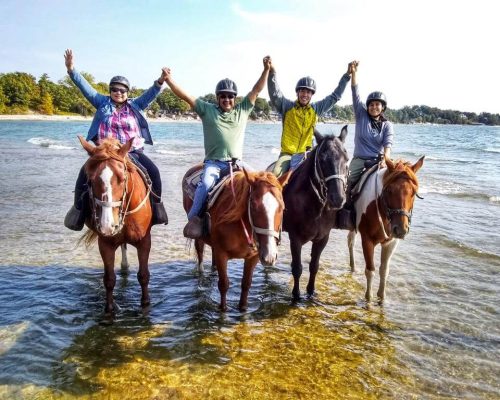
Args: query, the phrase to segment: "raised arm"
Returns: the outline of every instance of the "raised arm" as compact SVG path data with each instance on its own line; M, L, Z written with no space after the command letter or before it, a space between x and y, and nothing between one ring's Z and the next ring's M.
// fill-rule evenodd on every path
M357 70L358 64L359 66L359 61L356 61L356 60L349 63L348 68L348 72L350 73L351 77L351 86L356 86L357 84L357 75L356 77Z
M165 68L164 67L162 76L164 77L164 80L170 88L174 94L189 104L192 109L194 108L196 99L188 94L173 81L171 72L170 68Z
M67 69L68 74L69 74L73 71L74 67L73 54L71 49L67 49L65 52L64 56L65 60L65 65Z
M268 78L269 73L271 66L271 60L270 56L266 56L263 60L263 64L264 68L261 75L248 95L249 101L254 105L256 101L258 95L263 89L265 85Z

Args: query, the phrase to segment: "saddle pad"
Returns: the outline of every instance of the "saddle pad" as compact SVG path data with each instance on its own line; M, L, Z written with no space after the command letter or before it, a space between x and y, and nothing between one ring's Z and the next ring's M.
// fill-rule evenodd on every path
M191 174L192 175L187 176L183 183L183 189L190 199L194 201L194 196L197 186L201 180L203 169L199 169ZM209 191L208 198L208 205L207 209L210 209L215 202L221 191L223 187L226 180L230 179L230 175L226 175Z
M374 165L368 169L363 171L360 179L357 184L356 184L352 190L351 195L354 198L358 196L362 189L365 183L369 176L373 174L374 172L378 170L379 165L377 164Z

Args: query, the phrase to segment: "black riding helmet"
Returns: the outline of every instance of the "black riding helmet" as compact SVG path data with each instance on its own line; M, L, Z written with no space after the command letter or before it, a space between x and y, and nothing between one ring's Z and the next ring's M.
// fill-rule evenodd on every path
M316 85L315 80L308 76L302 78L297 82L295 90L296 90L296 94L300 89L307 89L311 90L314 94L316 91Z
M129 89L130 91L130 84L127 78L126 78L122 76L113 76L115 77L111 78L109 85L110 87L114 84L120 84L126 87L128 91Z
M224 92L229 93L233 93L236 97L237 95L237 87L235 83L231 80L227 78L225 78L217 83L215 91L216 95L220 95L218 94Z
M369 94L366 101L366 107L368 108L370 103L373 101L379 101L382 103L383 107L383 111L385 111L387 106L387 101L386 97L383 93L379 91L376 91Z

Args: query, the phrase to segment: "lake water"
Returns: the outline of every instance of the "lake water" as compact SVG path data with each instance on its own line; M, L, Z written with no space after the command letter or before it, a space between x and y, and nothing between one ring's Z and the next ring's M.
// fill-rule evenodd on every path
M230 263L229 312L218 312L217 275L206 261L202 275L195 269L194 254L181 234L186 219L181 200L181 179L187 168L204 157L200 123L151 123L155 147L147 146L147 153L160 167L170 225L153 227L153 246L150 261L152 306L147 311L140 308L140 288L136 278L137 262L133 248L130 252L131 274L119 275L114 293L120 310L113 320L105 316L102 263L96 247L75 246L82 233L66 230L61 222L72 201L72 191L78 170L87 158L75 135L85 134L90 122L59 122L1 121L0 201L0 398L188 399L500 399L500 317L499 313L500 259L500 127L397 125L393 155L415 162L421 154L427 157L419 173L421 200L416 198L411 231L393 256L384 306L364 303L365 276L359 239L356 246L357 273L350 275L345 231L333 231L322 257L317 280L317 297L291 305L290 251L285 233L276 267L256 267L247 313L237 311L242 264L238 259ZM280 124L248 124L244 159L261 170L278 157ZM310 245L302 252L305 269L301 289L304 294ZM323 133L339 133L341 125L325 124L318 126ZM347 147L352 154L354 126L350 125Z

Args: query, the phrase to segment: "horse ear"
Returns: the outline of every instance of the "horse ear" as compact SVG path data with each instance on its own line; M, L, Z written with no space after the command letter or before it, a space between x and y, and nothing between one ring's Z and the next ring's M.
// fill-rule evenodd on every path
M255 179L255 177L251 174L249 174L245 168L242 168L243 171L246 179L249 184L252 185L254 183Z
M421 167L422 167L425 156L422 156L411 168L415 174Z
M348 133L348 125L345 125L342 129L339 138L342 143L346 142L345 141L345 139Z
M284 174L278 178L278 180L280 183L282 187L286 186L291 176L292 172L291 169Z
M316 140L317 144L318 144L323 140L323 136L321 134L318 130L314 129L314 136Z
M82 146L87 152L91 157L94 153L96 148L84 139L83 136L79 135L78 134L78 138Z
M134 138L131 139L126 142L126 143L121 146L118 152L122 157L125 157L131 149Z

